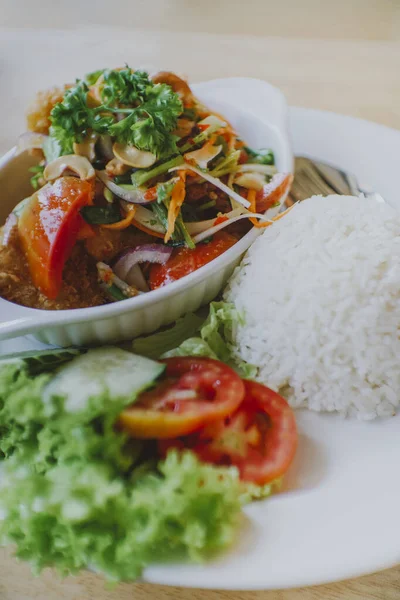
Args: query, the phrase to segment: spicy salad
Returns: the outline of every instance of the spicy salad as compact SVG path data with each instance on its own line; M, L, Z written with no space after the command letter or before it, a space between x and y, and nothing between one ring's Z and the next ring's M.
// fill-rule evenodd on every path
M89 307L133 297L166 285L198 269L230 248L253 227L269 225L263 214L278 202L291 183L291 175L276 172L272 151L249 148L225 118L204 106L193 94L187 82L171 72L160 72L153 75L126 67L119 69L104 69L88 75L74 84L40 94L28 115L28 132L19 137L18 152L29 151L39 160L31 170L32 195L15 206L2 229L0 252L0 296L22 305L44 309L63 309Z

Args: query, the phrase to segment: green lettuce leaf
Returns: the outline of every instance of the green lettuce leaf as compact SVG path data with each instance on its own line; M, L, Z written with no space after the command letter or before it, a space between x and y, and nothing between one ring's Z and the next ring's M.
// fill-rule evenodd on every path
M163 331L158 332L149 336L137 338L132 344L132 348L133 352L155 360L162 355L179 346L187 339L196 333L204 322L205 318L192 313L187 313L185 316L177 320L173 326Z
M184 557L198 561L233 541L241 503L237 470L217 468L202 464L190 453L179 454L170 451L165 461L160 462L156 469L143 470L134 478L117 477L111 467L102 461L89 462L77 459L52 466L43 474L37 474L33 468L11 461L6 474L6 485L0 490L0 501L6 516L1 527L2 540L16 544L18 557L30 561L37 572L47 566L55 566L63 574L89 567L102 571L111 581L132 580L141 575L144 567L150 563Z
M187 339L179 346L165 353L162 357L183 356L203 356L219 360L226 363L234 369L244 378L253 379L258 371L255 366L239 360L235 354L233 342L235 323L241 322L243 318L235 308L233 304L222 302L212 302L210 305L209 315L205 322L199 331L199 336Z
M180 453L170 452L165 460L158 462L150 445L131 438L115 428L115 422L127 399L112 398L108 391L90 398L78 412L67 412L63 397L47 397L45 392L54 373L31 374L26 363L18 359L0 366L0 454L4 464L0 486L0 512L5 515L0 527L0 541L14 543L18 557L29 561L37 571L47 566L55 566L63 574L90 567L103 572L111 581L130 580L140 576L145 566L155 561L170 560L175 557L199 560L224 547L232 541L244 496L237 470L202 464L189 452Z

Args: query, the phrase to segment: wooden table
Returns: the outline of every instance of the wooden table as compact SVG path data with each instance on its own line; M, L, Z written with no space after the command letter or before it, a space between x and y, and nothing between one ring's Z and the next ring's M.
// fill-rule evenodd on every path
M225 76L249 76L263 78L280 87L285 93L290 104L331 110L373 120L400 129L400 4L394 0L338 0L334 2L319 0L280 0L276 3L265 0L205 0L198 2L179 0L112 0L54 2L45 0L33 4L30 0L0 0L0 154L12 146L16 137L24 128L23 114L27 103L37 90L67 81L99 67L120 65L127 61L132 65L159 66L188 74L193 81ZM129 600L173 600L335 600L397 600L400 596L400 568L351 581L314 588L277 592L240 593L187 590L140 584L125 584L112 591L106 589L101 578L88 573L61 581L49 570L35 580L26 565L19 564L4 550L0 550L0 600Z

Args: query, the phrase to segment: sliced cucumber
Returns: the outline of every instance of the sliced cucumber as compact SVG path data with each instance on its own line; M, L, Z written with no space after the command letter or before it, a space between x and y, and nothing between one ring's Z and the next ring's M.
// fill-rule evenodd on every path
M39 350L33 350L8 354L0 357L0 368L3 364L12 363L18 363L25 364L28 368L31 374L37 374L44 371L49 371L54 369L62 364L71 360L86 350L70 347L72 348L59 348Z
M78 412L85 409L89 399L105 393L109 394L111 399L120 400L126 398L127 403L133 402L141 391L151 386L164 370L166 365L131 353L116 347L105 347L90 350L85 354L75 358L65 366L61 367L53 379L49 382L44 391L44 401L48 401L53 396L65 397L65 409L70 412Z

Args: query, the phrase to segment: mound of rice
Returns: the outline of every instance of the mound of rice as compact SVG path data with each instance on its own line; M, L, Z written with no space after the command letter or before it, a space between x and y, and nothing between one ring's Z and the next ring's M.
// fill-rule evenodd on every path
M306 406L316 411L335 411L365 419L393 415L399 405L400 391L400 214L388 205L361 198L337 196L314 196L293 208L289 214L269 228L257 239L234 274L225 293L225 299L244 312L245 324L238 324L234 339L238 357L259 367L258 380L283 393L294 407Z

